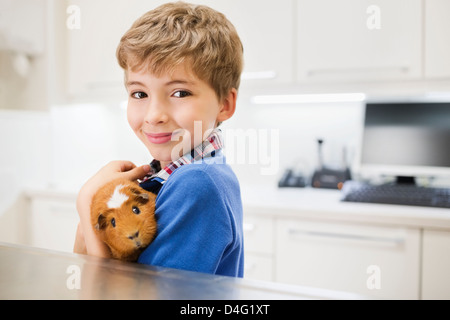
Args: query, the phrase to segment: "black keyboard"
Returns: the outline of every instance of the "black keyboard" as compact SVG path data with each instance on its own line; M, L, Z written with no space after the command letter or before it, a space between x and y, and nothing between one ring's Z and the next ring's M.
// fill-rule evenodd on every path
M354 181L346 181L342 189L342 201L390 204L392 204L433 207L450 208L450 188L440 188L422 187L413 185L395 184L374 185L366 183Z

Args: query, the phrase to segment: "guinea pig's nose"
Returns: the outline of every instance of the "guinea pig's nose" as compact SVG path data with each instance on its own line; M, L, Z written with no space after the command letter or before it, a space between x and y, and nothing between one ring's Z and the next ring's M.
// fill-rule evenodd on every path
M138 237L139 235L139 231L137 231L137 232L133 234L128 237L130 240L134 240L133 239Z

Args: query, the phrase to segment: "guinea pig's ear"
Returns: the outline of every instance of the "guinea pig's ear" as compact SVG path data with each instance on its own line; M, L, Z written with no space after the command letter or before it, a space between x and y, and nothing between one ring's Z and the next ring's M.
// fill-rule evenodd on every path
M131 191L136 197L136 201L137 201L142 204L146 204L149 200L149 196L147 193L140 190L136 188L132 188Z
M99 230L103 230L106 226L107 224L105 214L104 216L101 212L98 217L98 220L96 226L95 224L95 229Z

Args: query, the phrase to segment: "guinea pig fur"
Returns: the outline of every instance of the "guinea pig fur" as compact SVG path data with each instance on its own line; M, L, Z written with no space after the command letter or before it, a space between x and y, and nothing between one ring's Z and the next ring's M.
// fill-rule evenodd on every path
M102 241L108 245L114 258L126 261L136 261L141 253L151 242L156 234L157 226L154 214L156 195L143 189L135 182L124 179L116 179L101 187L94 195L91 206L91 223Z

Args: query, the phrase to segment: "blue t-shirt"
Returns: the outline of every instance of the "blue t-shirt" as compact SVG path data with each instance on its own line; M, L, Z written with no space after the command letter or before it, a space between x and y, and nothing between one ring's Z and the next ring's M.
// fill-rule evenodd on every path
M155 214L158 226L157 234L154 240L145 250L138 259L138 263L230 276L243 277L244 252L243 239L243 214L239 183L231 168L226 163L208 163L201 161L187 165L181 166L172 173L162 187L157 196Z

